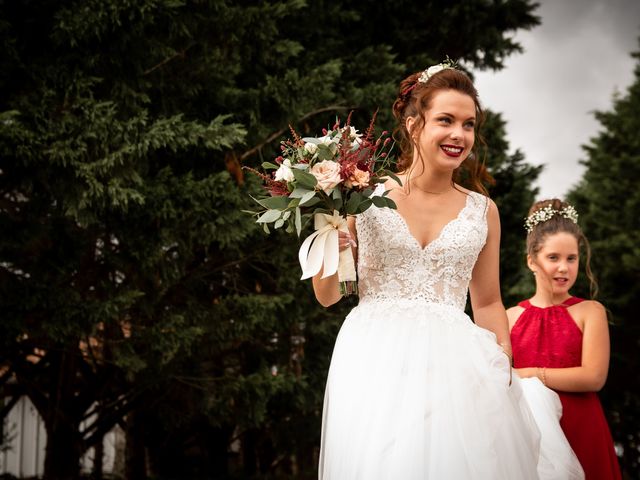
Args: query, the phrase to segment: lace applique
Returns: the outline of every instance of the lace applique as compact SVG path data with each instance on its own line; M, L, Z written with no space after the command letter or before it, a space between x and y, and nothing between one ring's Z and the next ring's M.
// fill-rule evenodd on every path
M478 256L486 241L487 233L486 213L488 199L479 193L471 192L457 217L444 226L440 234L423 249L411 233L404 219L395 209L373 207L356 217L358 241L358 278L360 301L375 300L421 299L430 302L449 305L464 310L472 271Z

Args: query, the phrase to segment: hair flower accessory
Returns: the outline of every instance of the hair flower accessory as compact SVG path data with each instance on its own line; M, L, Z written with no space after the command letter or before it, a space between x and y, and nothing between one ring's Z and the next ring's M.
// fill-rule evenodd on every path
M447 56L446 60L438 64L429 67L422 72L417 81L406 88L400 93L401 97L407 97L419 84L423 84L427 83L430 78L441 71L447 69L457 69L457 64Z
M574 207L570 205L560 210L553 209L551 205L550 205L538 210L526 218L525 222L525 226L527 233L531 233L534 227L539 224L550 220L553 216L558 215L568 219L577 224L578 220L578 214Z
M436 65L431 66L424 70L418 79L418 82L422 83L426 83L431 77L437 73L446 69L456 69L456 63L448 57L446 60Z

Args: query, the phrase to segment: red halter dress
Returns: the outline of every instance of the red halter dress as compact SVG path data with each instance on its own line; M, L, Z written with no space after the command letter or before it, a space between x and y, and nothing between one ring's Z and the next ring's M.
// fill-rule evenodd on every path
M514 368L538 367L555 368L566 368L580 366L582 351L582 332L568 312L566 308L584 300L572 296L561 305L542 308L534 306L527 300L517 304L525 309L519 317L512 329L511 334ZM600 402L595 392L562 392L558 392L563 408L561 426L585 473L585 480L598 480L621 479L621 473L613 445L611 434Z

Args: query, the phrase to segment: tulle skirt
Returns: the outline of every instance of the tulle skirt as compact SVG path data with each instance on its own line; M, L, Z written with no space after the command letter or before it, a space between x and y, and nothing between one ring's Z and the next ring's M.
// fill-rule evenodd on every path
M325 392L319 474L321 480L443 479L520 480L544 478L575 478L564 475L575 466L572 460L558 460L556 455L541 454L540 430L524 397L522 382L514 374L511 386L509 360L498 345L494 334L475 325L464 312L450 306L416 300L380 301L365 301L352 310L344 322L335 345ZM552 411L554 416L544 427L556 437L556 446L566 442L559 427L549 429L549 423L559 423L553 405L545 415ZM561 476L539 477L539 465L543 474L562 471Z

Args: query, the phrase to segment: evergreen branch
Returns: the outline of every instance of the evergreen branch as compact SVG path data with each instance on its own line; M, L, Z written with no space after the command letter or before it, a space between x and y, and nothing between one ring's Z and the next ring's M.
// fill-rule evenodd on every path
M240 156L240 160L244 160L258 151L262 149L265 145L270 143L285 133L290 127L289 125L273 133L258 145L245 152ZM358 107L350 106L330 105L311 112L308 112L298 119L297 124L319 114L332 111L354 110Z
M159 63L148 69L144 71L142 75L145 76L151 73L169 63L179 57L184 58L187 51L191 49L196 44L191 44L182 50L177 52L173 55L164 59Z

